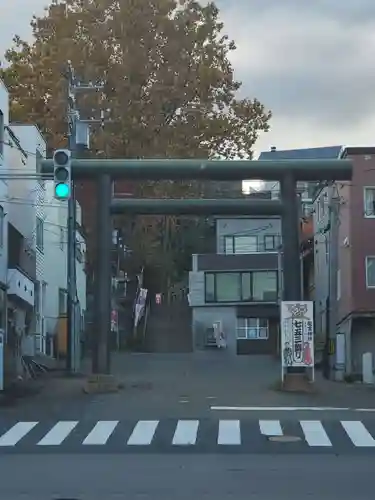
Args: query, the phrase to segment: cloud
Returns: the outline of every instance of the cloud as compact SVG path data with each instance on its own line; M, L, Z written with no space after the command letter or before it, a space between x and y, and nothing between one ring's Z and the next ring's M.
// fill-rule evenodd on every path
M273 144L279 147L303 147L341 142L362 143L372 140L372 132L369 128L375 117L375 102L374 95L375 68L373 57L375 46L375 2L368 0L357 0L353 2L338 2L334 0L325 0L310 2L298 0L240 0L230 2L220 1L226 31L236 42L238 49L232 56L232 62L239 79L243 81L242 93L259 98L274 114L271 132L263 136L259 142L261 148ZM312 140L312 144L306 144L307 139Z

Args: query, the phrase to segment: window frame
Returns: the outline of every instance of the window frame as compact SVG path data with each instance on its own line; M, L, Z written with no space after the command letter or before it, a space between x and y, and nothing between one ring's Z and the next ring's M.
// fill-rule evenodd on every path
M367 214L366 191L367 193L370 189L371 190L374 192L374 203L375 201L375 186L364 186L363 189L363 196L364 214L364 218L370 219L374 219L375 217L375 205L374 208L374 213L372 214Z
M239 341L243 340L246 341L259 340L268 341L270 337L270 326L268 318L244 317L238 317L236 327L236 340ZM249 336L248 333L251 329L255 330L258 334L255 336ZM251 326L248 322L256 320L256 326ZM264 337L259 335L261 331L266 331L266 336ZM238 336L240 331L245 331L245 336ZM245 326L239 326L240 321L245 321ZM261 322L265 322L267 326L261 326Z
M368 265L370 259L373 260L375 265L375 255L365 256L365 267L366 289L375 289L375 282L374 280L374 284L369 284Z
M265 252L277 252L280 246L280 236L276 234L266 234L268 235L264 235L263 243ZM272 238L273 246L273 248L271 249L267 248L267 242L266 244L267 239L269 239Z
M237 235L225 235L224 238L224 254L227 255L242 255L258 253L259 251L259 240L258 235L253 235L239 234ZM251 238L255 239L255 242L256 250L248 253L237 253L236 250L236 239L240 239L238 238ZM233 252L228 254L227 249L227 242L230 241L231 243L231 247L233 250Z
M250 271L206 271L204 274L204 302L207 304L218 304L243 303L249 303L253 302L260 303L274 303L278 301L279 285L279 275L277 270L252 270ZM240 300L233 299L222 301L217 301L217 275L222 275L225 274L237 274L240 288ZM254 274L260 274L262 273L273 273L276 279L276 283L275 300L268 300L254 299ZM249 275L250 279L250 297L245 299L243 297L245 296L243 284L244 282L243 275ZM212 299L208 298L207 287L208 289L208 280L211 280L210 287L214 290L209 294Z

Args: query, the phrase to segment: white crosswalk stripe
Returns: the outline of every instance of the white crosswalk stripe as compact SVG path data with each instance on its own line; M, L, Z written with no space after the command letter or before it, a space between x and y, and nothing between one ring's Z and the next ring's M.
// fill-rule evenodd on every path
M306 441L309 446L316 447L328 447L333 446L321 422L319 421L309 421L305 420L300 422L301 427L305 436Z
M108 440L114 431L120 421L98 421L94 427L91 431L83 441L82 445L102 445L106 444Z
M174 449L181 447L196 447L203 446L202 450L217 446L223 450L225 446L246 447L250 452L255 443L262 443L266 446L267 440L257 441L257 436L298 436L303 439L298 444L288 445L301 452L301 445L309 448L335 450L339 449L348 451L352 448L375 448L375 423L370 422L365 425L362 421L339 420L323 422L319 420L251 420L218 420L214 422L207 419L200 420L196 419L140 420L132 423L115 420L101 420L90 424L84 421L59 421L50 424L40 421L21 421L4 429L3 434L0 433L0 448L16 448L25 449L29 446L47 447L72 446L112 446L123 448L149 447L170 446ZM281 450L288 441L283 441L279 444L272 443ZM215 427L215 435L212 431L213 423Z
M262 435L269 436L283 436L283 432L280 421L278 420L260 420L259 423L260 431Z
M241 437L240 420L220 420L219 423L218 438L217 443L220 445L241 445Z
M199 420L179 420L176 427L172 442L173 445L193 445L196 443L199 425Z
M0 438L0 446L14 446L34 428L39 422L19 422L12 427L4 434Z
M157 420L153 420L151 421L138 421L131 434L127 442L128 445L142 446L146 445L150 445L154 437L159 421Z
M37 444L40 446L56 446L61 444L78 424L78 421L60 421L52 427L52 428Z
M341 424L345 430L347 434L353 443L357 447L375 447L375 440L365 427L362 422L358 421L341 421Z

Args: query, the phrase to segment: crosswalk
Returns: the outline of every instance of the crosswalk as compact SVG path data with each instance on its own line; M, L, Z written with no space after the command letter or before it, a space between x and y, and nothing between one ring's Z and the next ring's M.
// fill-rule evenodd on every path
M37 421L22 421L9 424L0 423L0 454L6 450L26 450L58 449L70 451L79 450L83 451L103 449L119 452L132 451L137 449L167 451L190 448L202 451L239 450L248 452L279 451L286 447L291 451L301 451L301 447L319 450L335 450L375 449L375 421L343 420L332 421L310 420L260 420L167 419L163 420L140 420L136 421L102 420L93 422L76 420L51 422Z

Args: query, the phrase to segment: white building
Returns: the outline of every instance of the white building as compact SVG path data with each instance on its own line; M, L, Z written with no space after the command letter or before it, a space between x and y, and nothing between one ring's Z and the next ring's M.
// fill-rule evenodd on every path
M9 97L6 88L0 80L0 166L4 179L0 179L0 328L5 330L5 364L10 373L22 371L21 355L33 355L37 352L53 355L53 341L57 332L58 318L66 314L67 250L67 203L55 200L53 194L53 182L37 180L36 176L39 166L39 160L46 156L46 143L37 127L30 125L9 124ZM86 306L85 243L81 227L81 210L78 205L77 252L77 294L81 310L85 311ZM15 174L21 176L15 180Z
M46 186L46 200L45 209L46 217L44 226L45 250L45 274L48 285L48 291L45 304L46 324L46 329L48 336L53 338L57 331L59 319L66 317L67 311L67 223L68 217L67 202L60 202L54 198L54 189L53 182L45 182ZM81 208L77 201L76 209L77 213L77 228L76 233L77 249L76 253L77 257L76 265L77 293L79 303L82 314L82 326L83 324L83 319L86 308L86 277L85 268L86 246L85 239L82 233L82 223Z
M25 239L26 251L35 258L34 267L34 294L31 332L35 335L23 348L32 355L35 348L45 352L45 341L46 336L44 303L46 295L47 284L44 273L45 268L44 261L45 246L44 242L45 200L45 183L35 179L10 180L8 196L10 206L9 211L11 215L10 221ZM41 158L45 158L46 152L46 143L38 128L32 125L21 125L11 123L10 130L13 134L9 168L16 173L36 174L38 169L38 163ZM24 157L19 158L19 150ZM29 274L32 272L27 270Z

